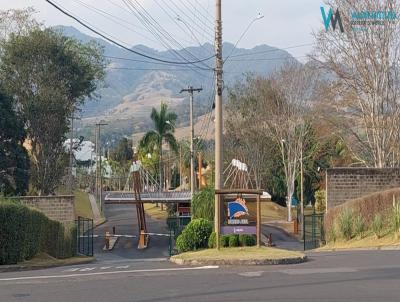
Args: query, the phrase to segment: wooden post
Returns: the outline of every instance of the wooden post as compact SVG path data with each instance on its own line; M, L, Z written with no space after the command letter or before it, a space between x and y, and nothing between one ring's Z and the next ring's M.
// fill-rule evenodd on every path
M260 247L261 245L261 208L260 199L260 195L257 194L257 228L256 226L257 232L257 247Z
M198 159L199 175L199 183L198 187L200 191L201 190L202 184L202 170L201 172L202 168L202 154L200 151L198 155Z

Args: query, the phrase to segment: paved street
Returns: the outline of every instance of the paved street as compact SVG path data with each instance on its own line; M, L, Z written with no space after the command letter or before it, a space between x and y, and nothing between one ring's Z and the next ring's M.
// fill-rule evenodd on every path
M180 267L164 261L141 261L127 260L123 263L103 262L80 266L58 268L36 271L8 273L0 274L0 301L33 301L37 302L50 301L64 302L71 301L94 301L98 302L121 301L268 301L399 301L400 291L400 253L396 251L364 251L356 252L318 253L310 254L310 261L304 264L285 266L224 267Z
M105 205L106 223L96 228L95 234L100 236L99 238L95 238L95 249L94 251L97 259L102 261L109 260L118 260L135 259L168 257L169 255L168 246L169 240L167 236L164 235L168 233L166 222L152 219L148 216L146 217L148 232L158 234L150 236L149 247L145 250L137 250L138 237L138 226L135 205ZM116 234L121 235L127 235L132 237L120 237L115 247L111 252L107 251L103 251L104 241L104 236L106 231L112 232L112 228L114 225L116 229Z
M167 262L168 248L168 237L152 236L149 249L141 251L136 249L137 238L120 238L113 252L103 252L101 248L104 242L101 238L96 239L96 262L84 265L62 267L33 271L5 273L0 274L0 302L24 301L41 302L46 301L69 302L104 302L115 301L119 302L148 301L307 301L399 301L400 293L400 251L373 251L309 253L309 261L302 264L292 265L237 267L199 266L195 267L179 266ZM134 206L120 206L106 206L108 222L97 229L96 233L100 235L115 226L118 234L137 236L136 210ZM278 230L264 226L263 233L273 232L274 239L279 247L298 249L298 243ZM164 223L148 219L149 232L166 232Z

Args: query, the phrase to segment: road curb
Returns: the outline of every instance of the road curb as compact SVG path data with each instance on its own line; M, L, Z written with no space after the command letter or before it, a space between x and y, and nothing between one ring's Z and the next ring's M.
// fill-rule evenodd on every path
M327 249L317 250L319 249L313 250L309 250L309 252L321 253L326 252L331 252L350 251L371 251L380 250L391 251L400 250L400 245L396 245L398 246L383 246L373 247L353 248L337 248Z
M302 263L307 261L308 259L306 255L300 257L289 258L277 259L234 259L236 260L230 259L221 259L217 260L211 259L201 259L191 260L175 258L171 257L169 260L173 263L180 265L212 265L235 266L241 266L264 265L280 265L297 264Z
M96 257L91 257L88 259L85 258L81 260L83 261L79 261L72 263L61 263L63 262L57 263L46 264L40 265L41 264L35 265L25 265L21 264L11 265L1 265L0 268L0 273L11 272L25 271L38 270L51 268L67 266L71 266L84 264L88 264L93 262L96 261Z

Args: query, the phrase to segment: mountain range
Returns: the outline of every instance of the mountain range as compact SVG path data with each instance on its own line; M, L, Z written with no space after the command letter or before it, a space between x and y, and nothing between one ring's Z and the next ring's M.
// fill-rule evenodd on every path
M213 98L213 72L214 58L196 64L174 65L153 61L128 51L105 40L87 35L72 27L58 26L54 27L65 35L86 42L94 40L103 47L107 63L105 82L98 90L99 100L89 100L81 107L81 127L93 126L96 121L105 120L113 130L113 134L128 135L144 131L150 124L149 116L152 107L158 107L161 101L167 102L172 109L176 111L179 117L178 122L181 126L186 126L188 122L189 112L188 96L180 93L181 89L190 86L204 88L201 92L195 95L194 108L194 114L199 117L211 109ZM288 60L295 60L287 51L266 45L260 45L250 49L236 48L230 43L223 43L224 61L224 87L228 87L247 73L253 73L267 75L280 67ZM184 49L159 51L140 44L130 48L150 56L172 61L195 61L200 58L212 57L214 50L213 45L207 44L189 47Z

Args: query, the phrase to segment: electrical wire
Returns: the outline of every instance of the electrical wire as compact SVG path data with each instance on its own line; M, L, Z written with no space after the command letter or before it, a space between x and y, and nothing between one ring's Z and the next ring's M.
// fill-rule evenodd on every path
M59 11L65 15L71 18L89 30L105 39L106 40L130 52L135 54L155 61L173 64L186 65L192 65L198 63L204 62L213 58L215 55L209 57L194 61L189 61L185 62L179 61L174 61L166 60L147 55L129 48L118 42L108 37L85 23L78 18L69 13L53 2L49 0L44 0L47 2Z

